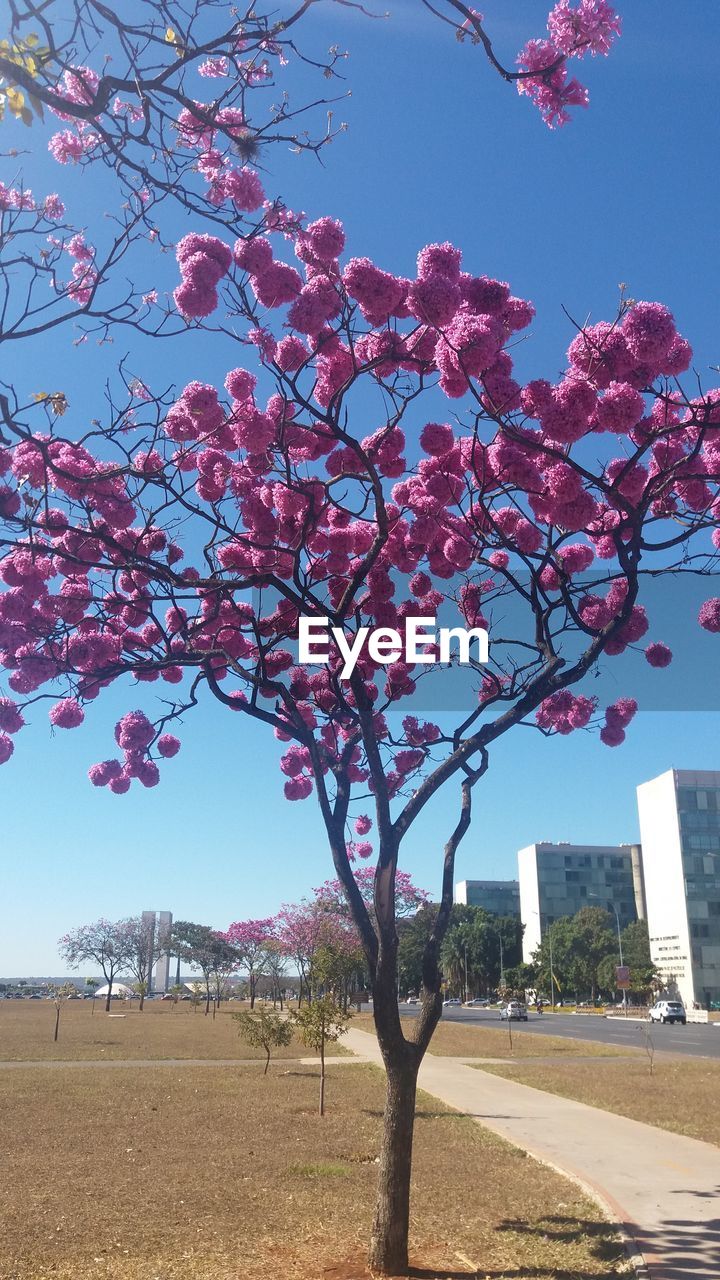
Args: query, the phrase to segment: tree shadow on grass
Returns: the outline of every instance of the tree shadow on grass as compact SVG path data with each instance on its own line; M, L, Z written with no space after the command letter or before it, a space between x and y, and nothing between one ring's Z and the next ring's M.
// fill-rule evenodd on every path
M540 1219L532 1224L524 1220L505 1220L498 1224L497 1230L519 1234L538 1235L556 1242L567 1244L577 1242L584 1237L592 1242L591 1251L594 1257L601 1261L613 1261L618 1255L618 1241L611 1238L614 1224L606 1221L591 1221L556 1215L551 1215Z
M720 1217L709 1221L686 1219L665 1219L659 1228L642 1228L632 1223L618 1223L619 1227L635 1242L642 1253L656 1259L663 1276L671 1280L714 1280L720 1275ZM500 1230L548 1236L560 1243L570 1243L582 1235L596 1237L592 1252L601 1260L613 1260L612 1242L601 1237L608 1232L608 1224L584 1221L556 1215L542 1219L536 1224L506 1221L500 1224ZM699 1191L691 1193L702 1199L707 1198L712 1192ZM535 1276L536 1272L529 1270L527 1276ZM562 1280L564 1273L558 1272L558 1280Z

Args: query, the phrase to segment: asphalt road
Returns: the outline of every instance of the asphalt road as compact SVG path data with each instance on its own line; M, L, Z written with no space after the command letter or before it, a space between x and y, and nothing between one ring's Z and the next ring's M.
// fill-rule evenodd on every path
M528 1022L513 1022L513 1035L532 1035L540 1038L549 1035L600 1042L624 1048L644 1048L644 1028L650 1028L656 1053L667 1052L695 1057L706 1057L720 1060L720 1024L649 1024L621 1018L617 1020L594 1015L556 1013L539 1015L530 1011ZM497 1010L470 1009L450 1007L443 1010L443 1020L465 1024L499 1028L506 1025L500 1018ZM402 1016L417 1016L417 1007L400 1005Z

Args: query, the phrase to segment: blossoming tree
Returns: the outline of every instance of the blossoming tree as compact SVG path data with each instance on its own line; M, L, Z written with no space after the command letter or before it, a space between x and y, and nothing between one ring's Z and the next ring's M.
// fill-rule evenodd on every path
M576 327L561 377L526 379L515 366L516 337L532 324L533 307L449 243L422 247L411 279L346 250L344 228L329 216L310 221L265 198L256 171L238 160L237 119L221 130L222 92L209 107L172 103L186 165L175 184L199 225L177 239L175 295L166 301L140 288L116 303L114 263L63 225L50 251L78 266L63 292L59 324L70 304L102 333L126 322L153 336L209 328L226 360L223 386L192 380L171 395L123 380L90 431L58 392L28 401L10 390L0 395L0 516L5 554L0 567L0 656L10 691L0 702L0 763L11 759L14 736L50 697L50 722L59 730L76 728L105 688L130 678L164 691L157 713L128 709L115 726L118 755L90 767L90 781L119 796L135 785L153 787L181 744L176 727L206 697L287 745L280 763L288 802L316 798L332 858L372 977L375 1023L387 1071L387 1107L369 1259L379 1274L406 1270L413 1123L417 1072L441 1013L438 956L450 915L455 854L470 825L473 791L488 770L493 744L516 726L534 725L542 736L595 729L606 746L620 745L637 706L629 695L602 709L590 691L575 690L597 667L643 642L649 664L662 669L673 657L661 637L647 643L646 578L712 568L720 540L720 392L683 382L692 354L667 308L656 302L625 304L608 321ZM439 859L439 907L424 950L422 1002L414 1041L405 1039L397 1007L397 884L402 844L440 788L455 798L456 816ZM404 652L396 639L439 613L468 627L490 629L490 660L445 703L437 722L422 712L425 691L455 674ZM98 154L115 164L140 236L168 245L159 215L177 203L162 160L130 163L131 134L152 128L152 93L117 153L101 134ZM387 663L364 641L350 673L335 641L325 665L307 668L296 661L300 620L327 619L347 641L385 628ZM38 244L50 212L17 187L2 196L14 233ZM106 109L96 96L73 116L67 100L88 93L89 73L74 69L60 107L82 140ZM553 11L553 47L562 53L572 23L613 18L609 7L586 0L574 9L562 0ZM720 632L720 598L702 606L700 625ZM359 871L373 859L371 903ZM543 93L551 84L550 64L537 72ZM23 300L24 334L36 327ZM40 272L41 255L22 258ZM95 142L77 160L91 163ZM595 52L612 38L606 25ZM112 305L97 301L107 284Z

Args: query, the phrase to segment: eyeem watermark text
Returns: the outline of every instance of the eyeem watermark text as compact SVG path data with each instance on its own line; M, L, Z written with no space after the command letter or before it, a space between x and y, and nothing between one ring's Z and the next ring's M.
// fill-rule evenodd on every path
M375 664L386 665L401 660L411 665L449 664L455 656L460 664L476 663L487 664L489 660L489 635L485 628L437 628L435 619L423 617L405 619L403 632L391 627L361 627L349 636L341 627L330 627L329 618L301 616L299 620L299 663L309 665L327 665L331 662L330 641L334 644L345 662L339 674L342 679L350 678L366 645L369 657ZM477 647L476 655L470 654L473 641Z

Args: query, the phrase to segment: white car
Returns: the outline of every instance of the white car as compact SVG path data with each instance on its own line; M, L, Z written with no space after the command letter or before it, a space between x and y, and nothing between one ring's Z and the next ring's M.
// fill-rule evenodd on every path
M500 1018L506 1020L521 1020L528 1021L528 1014L526 1005L520 1001L512 1000L500 1008Z
M465 1007L480 1007L487 1008L490 1002L487 998L473 998L465 1001Z
M674 1023L679 1022L683 1025L686 1025L686 1011L681 1002L677 1001L662 1000L657 1002L649 1011L649 1018L652 1022L667 1023Z
M443 1007L452 1006L461 1006L461 1000L458 998L448 998L443 1001Z

